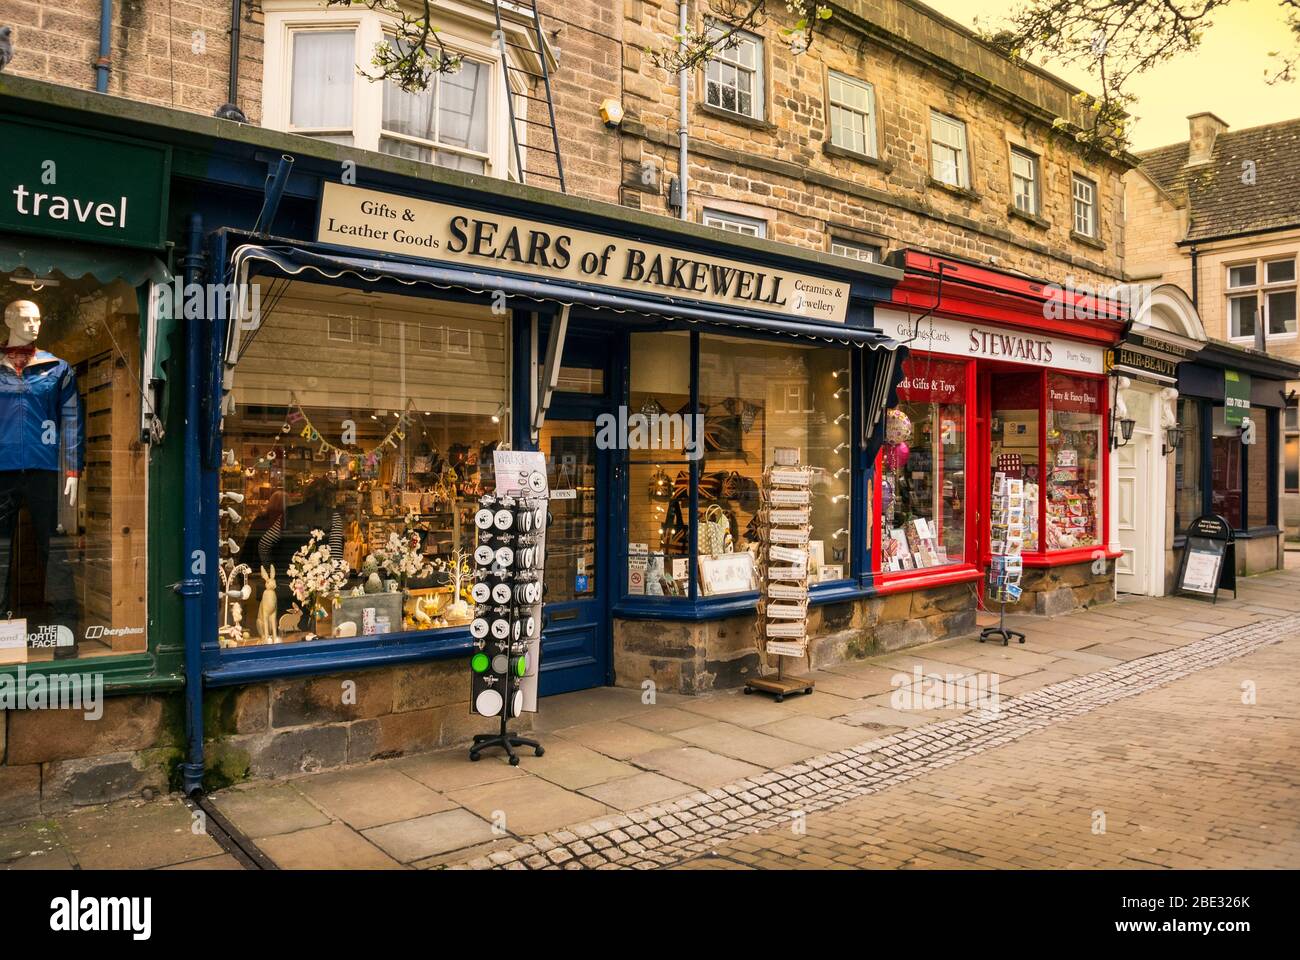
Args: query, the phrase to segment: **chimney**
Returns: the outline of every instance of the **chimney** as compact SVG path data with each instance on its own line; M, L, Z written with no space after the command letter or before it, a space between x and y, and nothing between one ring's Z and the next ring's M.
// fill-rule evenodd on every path
M1210 162L1217 136L1228 129L1228 124L1212 113L1202 112L1189 116L1189 149L1187 167Z

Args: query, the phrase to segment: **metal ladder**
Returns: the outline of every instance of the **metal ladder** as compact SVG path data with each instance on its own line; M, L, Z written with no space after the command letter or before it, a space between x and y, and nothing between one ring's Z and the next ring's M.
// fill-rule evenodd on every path
M550 76L540 14L531 0L493 0L506 93L515 166L520 182L527 183L531 177L556 183L560 192L566 192L560 145L553 101ZM541 65L540 73L511 65L509 53L511 49L533 54L532 48L508 40L502 22L502 5L516 16L531 21L529 28L534 34L537 55ZM539 128L549 132L552 148L525 142L529 138L521 137L520 124ZM554 171L524 167L523 156L535 152L554 157ZM545 104L544 120L532 118L530 104ZM511 80L523 78L526 90L516 93ZM525 100L523 115L516 115L515 96ZM535 95L539 79L546 95L544 99Z

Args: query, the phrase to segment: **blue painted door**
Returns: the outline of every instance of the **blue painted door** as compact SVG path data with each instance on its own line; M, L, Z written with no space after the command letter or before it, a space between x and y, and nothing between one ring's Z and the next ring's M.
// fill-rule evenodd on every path
M551 526L547 529L542 650L539 695L546 696L611 683L607 561L608 524L611 459L608 452L596 448L594 415L573 410L566 419L562 410L545 420L538 445L546 457L551 494Z

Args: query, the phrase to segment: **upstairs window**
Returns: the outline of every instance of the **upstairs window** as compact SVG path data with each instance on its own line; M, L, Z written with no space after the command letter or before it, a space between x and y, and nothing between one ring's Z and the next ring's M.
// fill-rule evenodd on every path
M297 30L292 33L292 72L289 126L290 131L345 145L353 145L353 85L356 74L355 30Z
M1074 232L1088 238L1097 238L1096 187L1093 181L1076 174L1072 178Z
M874 158L877 154L875 130L874 88L866 82L832 71L828 77L829 112L831 132L831 143L835 146Z
M970 183L966 130L966 123L932 110L931 115L931 143L932 175L935 180L958 188L967 189Z
M1227 308L1229 337L1241 340L1254 340L1260 323L1269 338L1294 336L1297 331L1297 299L1296 260L1294 256L1253 261L1227 266Z
M737 31L725 40L722 46L708 62L705 73L706 104L760 121L764 116L762 62L762 40L753 34ZM714 27L710 31L711 39L716 40L726 35L724 28Z
M1011 152L1011 169L1013 204L1016 209L1028 215L1035 216L1039 215L1039 189L1038 158L1029 152L1013 148Z
M762 220L705 208L703 212L702 222L706 225L729 232L755 237L767 237L767 223Z
M864 262L877 263L881 261L881 247L836 239L831 239L830 252L837 255Z
M465 58L457 72L435 76L423 92L405 92L392 80L384 81L382 127L379 146L381 152L475 173L485 173L489 163L490 77L488 64Z

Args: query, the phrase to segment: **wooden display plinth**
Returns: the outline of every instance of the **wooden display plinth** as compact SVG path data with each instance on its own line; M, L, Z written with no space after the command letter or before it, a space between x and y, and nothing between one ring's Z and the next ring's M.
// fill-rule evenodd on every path
M809 678L789 677L777 676L756 678L748 681L744 689L745 694L750 694L756 691L772 694L778 703L782 702L786 695L798 693L809 694L813 692L815 682Z

